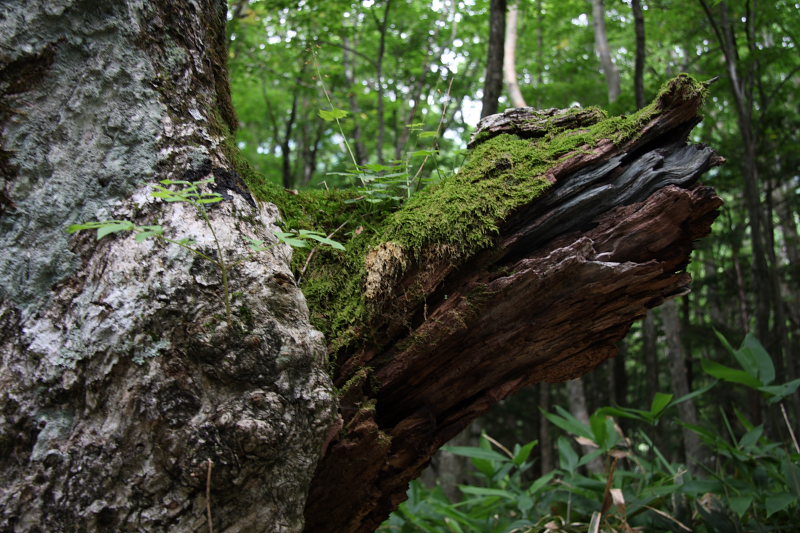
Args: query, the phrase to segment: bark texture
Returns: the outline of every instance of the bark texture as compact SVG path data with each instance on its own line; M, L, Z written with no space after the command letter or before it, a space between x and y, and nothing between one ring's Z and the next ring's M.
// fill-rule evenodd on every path
M306 490L334 412L335 400L325 371L323 337L309 325L305 303L288 267L291 251L282 245L240 264L231 278L237 327L230 330L222 319L220 272L179 248L122 235L96 241L93 234L67 235L68 224L100 219L130 219L142 224L158 220L174 238L192 237L209 254L214 246L207 227L190 207L154 201L148 193L156 180L216 178L216 190L226 198L209 212L224 254L233 259L246 254L244 235L273 242L277 211L273 205L255 203L234 166L226 135L235 127L226 74L225 1L93 2L78 0L5 1L0 12L0 99L4 183L9 199L0 217L0 355L0 531L206 531L207 488L215 529L221 531L299 531ZM206 480L209 459L214 465L209 485Z
M493 405L520 388L534 383L564 381L580 376L615 354L617 342L624 337L633 321L644 317L648 309L689 290L690 277L684 270L694 241L708 233L721 201L710 188L695 184L701 173L724 161L706 146L686 145L686 138L695 123L704 90L686 77L679 77L664 90L635 129L621 137L613 130L561 156L545 174L553 187L539 199L522 205L498 224L490 245L467 257L460 257L439 241L413 253L394 242L383 242L366 255L366 300L372 311L357 340L333 348L338 357L335 381L341 392L342 430L334 437L316 473L306 508L307 532L372 532L404 498L408 481L417 476L437 449ZM507 133L495 140L491 125L476 136L473 155L488 156L481 148L483 141L498 149L482 177L508 176L504 186L511 195L513 183L526 177L513 171L521 161L503 152L502 143L519 136ZM542 118L533 112L527 122L517 109L510 115L489 117L485 122L505 131L518 131L533 146L565 140L564 136L544 139L527 126ZM585 136L592 121L582 111L546 111L567 136ZM447 191L445 187L430 192L432 204ZM480 190L480 178L473 178L463 194L466 202L470 185Z
M605 23L605 11L604 0L592 0L592 7L593 21L595 36L595 48L605 76L608 89L609 102L613 103L618 99L621 92L621 86L620 75L612 56Z
M507 0L491 0L490 5L489 37L487 63L483 91L481 118L497 113L499 103L498 101L502 93L503 85L504 44Z

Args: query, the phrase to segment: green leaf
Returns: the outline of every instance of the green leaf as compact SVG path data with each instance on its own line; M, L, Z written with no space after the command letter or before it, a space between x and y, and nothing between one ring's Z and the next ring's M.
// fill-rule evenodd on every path
M217 203L222 201L225 199L220 195L216 195L212 197L211 196L203 197L197 200L196 201L201 204L208 204Z
M147 239L161 234L159 232L151 231L144 231L136 234L135 238L136 242L142 242Z
M282 242L291 246L295 248L303 248L307 247L307 241L301 239L290 237L284 238L279 238Z
M746 372L758 377L764 385L768 385L775 379L775 369L771 357L755 336L748 332L740 348L734 354Z
M110 234L111 234L123 231L131 231L135 230L136 226L132 222L128 221L121 221L119 222L111 223L98 227L97 232L97 241Z
M569 433L584 437L590 440L594 440L594 435L589 427L581 422L570 413L561 407L556 405L556 411L558 411L558 415L550 413L543 412L544 416L555 425Z
M349 114L346 110L334 108L330 110L320 109L319 112L319 117L328 122L344 118Z
M551 481L556 474L556 471L552 471L547 474L539 478L533 482L528 490L530 494L536 494Z
M609 436L608 427L606 423L607 416L596 413L590 417L590 425L592 430L593 436L592 440L602 449L607 449L607 444Z
M781 461L781 468L782 472L785 477L787 484L792 490L796 499L800 500L800 466L787 457Z
M637 409L629 408L613 407L612 406L599 408L594 414L601 414L611 416L633 419L653 423L649 416L650 412Z
M419 133L418 136L420 139L436 137L440 134L436 131L425 131Z
M756 444L763 434L764 430L763 425L759 425L746 433L739 441L738 445L740 448L744 448L752 446Z
M361 167L373 172L380 172L384 171L393 170L397 168L397 166L392 166L374 163L366 164Z
M519 466L526 462L530 455L534 447L538 444L538 440L534 440L523 446L519 450L515 455L513 461L515 465Z
M485 496L496 496L511 499L515 499L515 494L506 490L493 488L472 486L470 485L459 485L459 489L464 493Z
M760 387L758 390L771 396L771 397L768 403L772 404L776 403L793 394L800 388L800 378L788 382L780 385L776 385Z
M765 500L765 505L768 517L777 512L784 510L791 505L799 500L793 495L786 492L767 496Z
M441 448L453 454L467 457L504 462L508 460L507 457L493 450L476 447L460 446L446 446Z
M559 437L557 443L560 459L561 468L570 473L574 473L578 465L578 456L567 439L563 437Z
M755 376L747 372L740 370L731 368L708 359L701 359L701 364L704 371L711 376L731 382L745 385L752 388L758 388L763 385Z
M736 496L728 498L728 503L731 509L741 518L752 504L753 500L753 495L746 495L744 496Z
M650 413L655 419L668 407L674 396L673 394L669 394L658 392L657 391L651 403Z
M712 382L704 387L681 397L675 400L671 404L671 406L674 406L684 402L692 399L703 394L715 386L717 382Z
M336 241L320 235L316 234L309 234L304 237L315 240L323 244L330 246L335 249L344 251L345 249L344 245Z
M533 507L533 500L531 496L526 493L522 493L517 496L517 506L522 513L525 513Z

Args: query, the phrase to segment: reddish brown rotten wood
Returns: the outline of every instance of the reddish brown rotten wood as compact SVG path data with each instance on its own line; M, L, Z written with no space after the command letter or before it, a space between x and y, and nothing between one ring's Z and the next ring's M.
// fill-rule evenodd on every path
M306 509L306 532L368 532L374 530L405 497L406 486L425 466L433 453L474 419L519 388L539 382L562 381L583 375L616 353L616 343L626 335L633 321L644 317L648 309L689 290L690 277L684 270L695 240L708 234L721 202L711 189L695 183L701 173L724 161L706 146L686 146L686 136L698 121L699 93L687 99L665 94L662 111L641 129L639 137L620 146L603 141L590 151L568 157L550 173L556 185L546 196L523 208L505 222L494 246L459 266L428 260L409 266L391 293L381 296L386 313L379 314L371 327L378 332L373 343L353 348L336 378L343 391L342 403L343 429L331 443L317 470Z

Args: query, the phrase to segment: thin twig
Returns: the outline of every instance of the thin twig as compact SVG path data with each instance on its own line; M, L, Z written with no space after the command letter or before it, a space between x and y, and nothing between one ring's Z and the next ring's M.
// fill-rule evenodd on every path
M798 441L796 436L790 423L788 417L784 404L781 401L780 405L783 416L788 429L796 451L800 454L800 445L798 445Z
M499 448L505 453L512 459L514 458L514 454L506 447L503 445L498 441L486 434L481 435L488 440L490 442Z
M212 471L214 463L209 457L207 460L207 469L206 492L206 497L207 517L209 533L213 533L213 523L211 507L211 483Z
M321 245L316 245L309 254L298 276L297 283L299 285L310 263L310 262L316 251ZM347 224L351 220L347 220L327 236L327 239L331 239L335 234Z

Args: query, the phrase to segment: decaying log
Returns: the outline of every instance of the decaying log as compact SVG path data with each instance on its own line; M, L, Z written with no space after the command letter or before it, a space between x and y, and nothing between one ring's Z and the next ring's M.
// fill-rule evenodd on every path
M409 255L390 241L371 251L367 259L366 297L372 309L362 340L337 349L338 365L335 381L341 392L341 429L332 439L314 477L306 509L306 532L372 532L404 498L408 482L419 474L437 449L490 407L522 387L539 382L557 382L583 375L616 353L615 345L648 309L689 290L690 277L685 270L694 241L707 234L722 202L710 188L697 184L698 176L724 160L706 146L686 144L689 132L697 123L704 90L685 76L673 81L660 95L646 121L622 142L609 137L565 155L546 173L553 187L541 198L519 208L501 223L493 244L461 261L432 252ZM529 139L547 137L541 113L517 110L510 115L487 117L473 147L499 133L513 133ZM546 111L550 132L555 122L578 133L603 117L597 113Z

